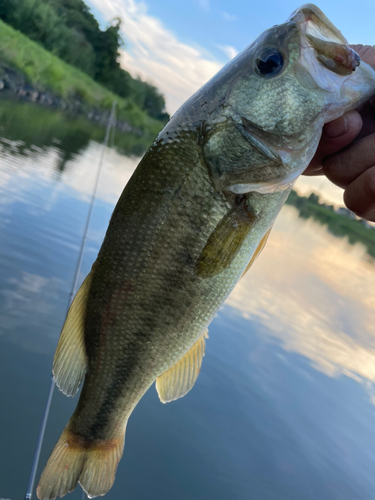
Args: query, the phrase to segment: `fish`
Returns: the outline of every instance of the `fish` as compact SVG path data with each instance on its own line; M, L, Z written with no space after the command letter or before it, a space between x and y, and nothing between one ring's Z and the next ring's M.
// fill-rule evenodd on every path
M123 450L128 419L140 399L155 381L160 400L165 403L181 398L192 389L201 369L209 325L217 310L263 249L274 222L297 178L309 164L317 148L324 124L359 106L375 94L375 71L361 60L340 32L316 6L307 3L296 10L285 23L271 27L222 69L177 111L145 154L125 188L114 210L98 257L71 305L62 330L53 362L53 377L59 389L68 396L74 396L84 381L77 407L52 452L41 476L37 491L40 500L50 500L74 490L78 482L90 498L103 495L112 487Z

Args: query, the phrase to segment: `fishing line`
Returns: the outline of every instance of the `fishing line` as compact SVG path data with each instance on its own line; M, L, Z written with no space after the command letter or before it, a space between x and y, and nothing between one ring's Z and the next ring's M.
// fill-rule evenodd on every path
M69 297L68 310L77 290L76 290L78 282L88 230L98 185L105 154L107 148L112 126L115 127L116 119L115 117L116 101L113 101L110 115L106 130L105 138L102 148L101 155L90 205L79 253L74 275L73 283ZM31 500L37 470L47 422L53 395L55 384L52 376L48 398L46 404L35 450L33 460L27 491L25 496L25 500ZM114 142L114 134L113 136L113 144Z

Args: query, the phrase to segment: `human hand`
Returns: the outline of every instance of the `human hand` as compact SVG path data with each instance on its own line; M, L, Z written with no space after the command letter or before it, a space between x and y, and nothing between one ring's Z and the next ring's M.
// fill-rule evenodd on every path
M325 125L320 143L314 158L304 173L306 175L325 175L335 184L344 189L344 203L349 209L362 218L375 222L375 97L358 110L348 112L340 118ZM375 46L352 45L351 47L358 52L362 60L375 67Z

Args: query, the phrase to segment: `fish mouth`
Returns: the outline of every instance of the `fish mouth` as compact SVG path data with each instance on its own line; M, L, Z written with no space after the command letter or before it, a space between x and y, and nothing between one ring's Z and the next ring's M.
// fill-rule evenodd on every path
M301 38L302 55L307 61L307 65L311 65L311 60L313 55L320 65L334 73L341 76L349 76L360 64L361 60L359 56L349 45L347 41L339 30L335 27L318 7L312 4L305 4L294 12L288 20L297 24L300 30Z

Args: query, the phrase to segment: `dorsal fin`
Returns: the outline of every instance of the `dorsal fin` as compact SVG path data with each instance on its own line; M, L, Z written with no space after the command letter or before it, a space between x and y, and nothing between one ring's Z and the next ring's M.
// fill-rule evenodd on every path
M271 227L265 234L261 240L259 244L249 262L246 268L241 277L242 278L248 271L263 249L264 248L267 241L270 233L272 229L272 225Z
M191 390L199 374L203 357L205 353L205 338L208 338L208 330L206 330L203 335L199 338L189 351L172 367L156 379L156 388L161 402L166 403L182 397Z
M85 313L88 293L91 285L92 277L92 272L90 272L82 284L75 297L69 309L60 337L55 354L52 371L56 384L63 393L68 396L74 396L78 389L81 383L87 367L87 358L84 340L84 327Z

